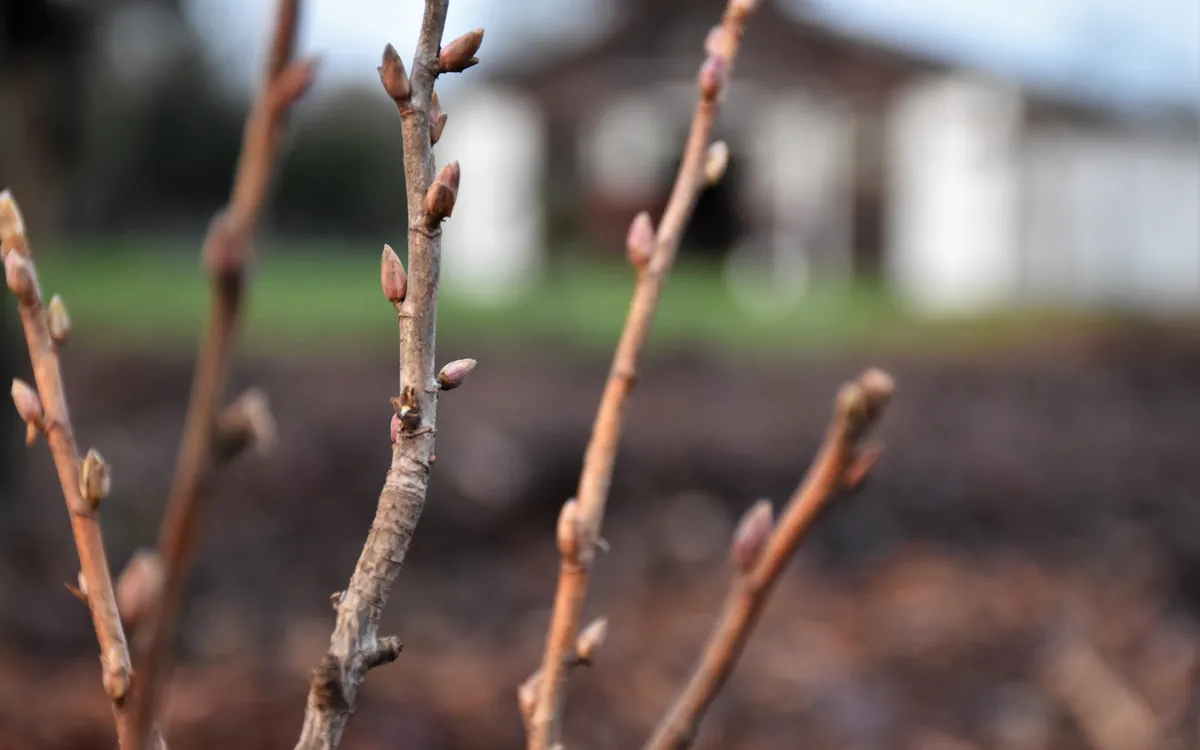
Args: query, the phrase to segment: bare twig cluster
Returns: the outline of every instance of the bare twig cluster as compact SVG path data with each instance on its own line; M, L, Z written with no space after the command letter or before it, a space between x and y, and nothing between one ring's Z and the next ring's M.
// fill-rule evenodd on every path
M115 587L110 579L98 524L98 509L110 486L109 469L95 450L80 458L71 430L57 355L70 330L70 319L59 297L44 304L24 226L10 195L0 195L0 230L7 283L19 302L38 388L14 380L12 395L32 442L44 433L56 460L82 564L76 591L92 611L102 656L104 684L112 700L122 749L163 744L155 728L164 692L177 613L200 527L200 515L214 469L250 448L269 447L275 436L265 395L252 390L221 410L224 380L245 294L252 236L263 207L286 113L311 82L314 64L293 61L299 0L281 0L265 76L246 124L242 152L229 205L211 224L203 253L212 291L210 311L201 343L179 459L156 553L137 554ZM462 72L477 64L484 31L474 29L442 45L448 0L426 0L418 44L408 69L393 46L386 46L378 71L384 91L397 105L404 147L408 266L385 244L380 265L381 290L398 315L401 372L390 425L392 458L369 533L348 586L331 597L337 614L328 650L313 672L297 750L329 749L338 746L369 669L397 660L403 646L397 637L379 634L381 616L422 512L434 456L439 393L462 386L477 361L460 359L437 368L435 351L442 226L453 214L462 175L457 161L436 168L433 150L448 124L434 88L439 75ZM625 248L638 276L630 309L597 414L575 498L564 504L556 526L561 565L542 665L517 690L530 750L561 749L567 676L572 667L592 664L609 631L605 617L580 626L593 564L606 545L600 534L627 405L664 285L701 191L721 179L730 157L726 144L712 141L712 132L755 0L728 0L722 17L704 42L705 57L697 76L698 100L671 197L657 227L645 211L631 222ZM838 492L858 486L879 455L879 448L863 442L892 395L891 378L870 369L842 388L825 441L805 479L776 521L769 502L760 501L745 514L730 544L734 575L725 607L692 675L646 745L649 750L688 747L707 708L730 675L776 581L821 508ZM132 660L122 625L137 627L138 647Z

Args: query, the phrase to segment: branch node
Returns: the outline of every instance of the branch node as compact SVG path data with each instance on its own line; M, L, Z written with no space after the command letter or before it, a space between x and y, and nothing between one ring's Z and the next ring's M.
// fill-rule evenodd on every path
M576 566L582 562L582 543L578 504L575 498L571 498L562 506L557 525L557 544L564 564Z
M648 265L653 254L655 242L655 231L648 211L641 211L632 220L627 233L626 242L627 256L630 262L636 269L641 270Z
M160 599L165 575L160 557L155 551L142 549L135 552L118 578L115 587L115 594L118 613L126 626L132 628L145 621Z
M425 222L427 226L432 228L451 216L456 203L458 190L460 182L460 167L456 160L443 167L426 193L424 200Z
M395 661L404 648L400 638L393 636L389 636L378 639L372 648L365 649L361 656L364 668L368 670L388 664Z

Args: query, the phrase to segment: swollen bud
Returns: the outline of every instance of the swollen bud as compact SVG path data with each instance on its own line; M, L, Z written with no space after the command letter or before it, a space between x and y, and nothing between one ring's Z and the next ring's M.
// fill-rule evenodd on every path
M24 422L34 425L41 425L44 413L42 403L37 393L29 384L22 380L14 378L11 387L11 395L19 415Z
M578 636L575 643L575 656L580 664L591 664L597 652L606 640L608 624L606 618L602 617L594 620L585 627Z
M438 93L432 91L429 112L431 145L436 143L440 140L446 124L447 119L447 115L441 111Z
M763 499L755 503L742 517L735 531L731 546L731 556L737 571L743 575L751 574L761 557L774 525L772 506L769 500Z
M393 305L398 305L404 301L407 288L407 277L403 266L398 256L390 246L385 244L381 261L381 284L384 295Z
M484 33L484 29L478 29L466 33L453 40L443 47L439 56L439 71L443 73L461 72L479 63L479 59L475 55L481 45Z
M163 568L159 556L153 551L142 550L136 553L129 561L117 580L115 587L115 596L119 617L129 628L144 620L146 616L156 604L162 588L164 576Z
M722 55L726 55L730 52L725 47L726 41L725 30L723 26L719 25L712 27L706 36L704 44L704 50L706 54L711 56Z
M578 564L580 560L581 544L580 525L578 515L578 502L572 497L562 507L557 525L556 536L558 547L564 562L571 564Z
M476 359L459 359L446 364L438 374L437 379L440 389L446 391L456 388L462 385L471 371L476 367L477 363Z
M65 343L71 331L71 321L64 302L60 296L56 294L52 298L47 308L48 325L50 334L55 343L61 345Z
M704 169L705 179L710 187L720 182L728 166L730 153L728 146L724 141L716 141L710 145L707 151Z
M394 47L390 43L387 44L383 53L382 64L377 69L386 92L395 102L400 103L406 102L411 93L411 85L409 77L402 61Z
M698 78L700 90L703 98L712 101L718 100L724 89L728 74L728 58L721 54L714 54L710 53L701 67Z
M460 169L458 161L453 161L442 168L434 182L427 191L424 202L424 206L428 225L433 226L450 217L456 202L460 179Z
M748 16L756 10L760 0L732 0L730 7L734 14L738 14L744 17Z
M108 496L111 488L111 478L108 465L96 449L90 449L81 463L80 470L80 492L85 503L88 511L95 511L102 500Z
M655 242L655 232L648 212L642 211L631 221L626 240L627 257L636 268L643 269L649 262L653 253Z
M25 229L23 218L10 190L0 191L0 243L7 248L15 245L24 239Z
M22 253L15 251L10 251L5 254L3 263L8 287L21 302L29 302L36 294L36 283L34 279L33 270L30 263Z

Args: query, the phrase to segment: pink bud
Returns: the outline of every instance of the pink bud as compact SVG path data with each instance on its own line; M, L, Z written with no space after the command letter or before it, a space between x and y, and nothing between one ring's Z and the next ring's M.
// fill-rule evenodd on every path
M70 333L71 323L65 304L60 296L56 294L52 298L47 308L48 327L51 337L55 343L61 345L65 343Z
M707 55L724 55L729 52L725 48L725 31L723 26L714 26L707 34L704 44L704 50Z
M159 556L153 551L142 550L136 553L129 561L117 580L115 587L115 598L120 617L127 626L132 626L144 620L146 616L156 604L162 589L164 574Z
M441 390L451 390L463 384L471 371L476 367L477 363L476 359L459 359L446 364L441 370L437 377L438 383Z
M723 54L709 54L700 69L699 76L699 85L701 93L704 99L711 101L717 100L723 91L728 74L728 60Z
M382 64L377 68L381 81L389 97L398 103L402 103L409 98L411 91L411 83L403 62L394 47L390 43L385 46L382 59Z
M580 521L578 517L578 504L575 498L571 498L562 507L557 525L556 536L560 553L564 561L571 564L578 564L580 560L582 542L581 537Z
M606 618L601 617L594 620L583 629L578 636L575 643L575 657L582 664L589 664L593 662L597 652L604 643L607 636L608 623Z
M394 305L398 305L405 300L407 286L407 280L404 268L398 256L390 246L385 244L382 255L381 264L381 284L385 297Z
M81 463L79 479L81 495L90 511L94 511L103 499L107 497L111 489L111 477L108 465L96 449L90 449Z
M632 264L639 269L644 268L649 262L653 254L655 242L655 231L648 212L643 211L636 215L630 225L627 235L626 242L627 256Z
M478 63L479 59L475 56L481 45L484 34L484 29L477 29L459 36L443 47L439 56L439 71L444 73L453 72L461 72Z
M716 141L710 145L707 151L704 169L705 179L710 186L719 183L727 168L729 161L729 149L725 141Z
M0 192L0 243L6 247L15 246L24 241L25 229L23 218L10 190L6 189Z
M442 168L434 182L427 191L424 202L427 221L432 227L451 216L456 202L460 179L460 168L458 162L454 161Z
M390 426L390 437L393 444L397 442L401 428L400 416L394 412L391 417Z
M36 294L36 285L31 264L21 252L13 250L6 253L4 257L4 266L7 285L16 297L23 302L31 301Z
M431 145L435 145L440 139L444 131L448 117L446 113L441 113L435 118L431 118L430 131L430 137Z
M43 408L40 398L35 390L23 380L14 378L11 387L11 395L19 415L24 422L32 424L40 424L43 417Z
M762 499L755 503L742 517L735 531L731 546L731 555L736 568L743 576L752 572L761 557L774 525L772 506L769 500Z

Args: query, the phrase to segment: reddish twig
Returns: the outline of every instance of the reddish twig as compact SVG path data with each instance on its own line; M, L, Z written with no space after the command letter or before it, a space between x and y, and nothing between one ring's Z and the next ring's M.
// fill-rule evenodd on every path
M7 284L18 300L20 316L27 341L37 392L20 381L13 381L13 398L28 428L27 441L31 443L41 431L46 436L65 497L81 568L78 593L89 607L100 648L104 688L112 701L119 743L122 748L130 747L133 725L126 700L130 685L131 668L129 652L117 605L99 522L99 503L108 492L108 468L95 450L81 461L71 424L57 349L69 333L70 323L63 301L56 296L48 305L44 304L36 267L18 206L9 191L0 192L0 254L3 258Z
M819 513L840 490L859 484L879 454L877 446L860 447L860 440L879 419L893 389L891 377L877 370L869 370L854 382L844 385L838 397L834 416L822 446L806 476L793 495L773 530L769 504L761 503L746 514L735 535L731 551L737 572L722 612L691 677L646 744L645 750L681 750L691 745L703 715L732 672L778 578Z
M676 180L656 235L646 214L639 215L631 227L628 244L630 258L639 271L632 303L600 404L585 458L576 499L565 504L559 525L559 545L562 558L552 615L544 652L536 704L532 708L528 740L529 750L548 750L560 742L565 683L572 645L577 637L594 554L600 533L615 459L628 400L635 381L638 364L657 309L663 284L674 262L683 233L705 183L720 178L722 148L710 152L712 127L748 20L756 3L752 0L729 0L719 27L714 28L705 43L707 55L698 75L700 94Z
M475 364L475 360L457 360L436 371L435 358L436 316L440 271L441 223L453 213L460 176L457 162L443 166L435 179L432 148L446 125L446 115L440 111L434 86L438 74L461 71L476 64L483 30L471 31L441 48L448 0L427 0L411 77L391 44L386 47L379 73L385 92L395 101L401 118L407 198L409 267L407 276L396 254L386 246L380 269L384 295L397 309L400 333L400 395L393 402L391 463L367 540L345 592L335 595L337 618L327 654L313 673L298 750L327 750L337 746L354 708L357 693L370 668L395 660L401 648L395 637L378 637L378 625L392 585L400 570L424 506L435 442L438 393L461 385Z
M209 474L216 461L216 430L226 371L240 316L254 230L265 201L280 137L291 105L306 91L314 75L315 61L293 62L299 14L299 0L280 0L266 73L246 122L239 162L228 206L214 218L205 241L204 259L212 290L209 314L200 345L177 467L160 532L159 551L165 574L161 595L139 635L132 709L137 728L134 749L141 748L156 716L184 585L199 533L199 520Z

